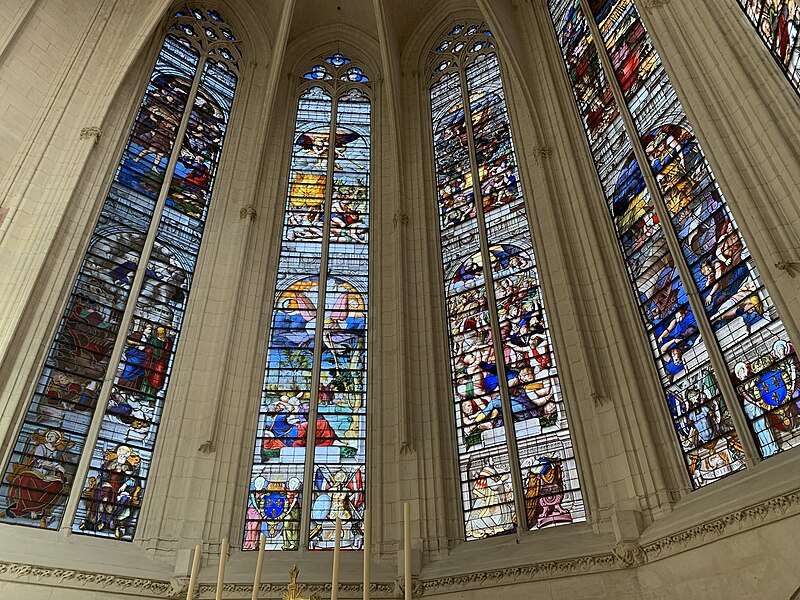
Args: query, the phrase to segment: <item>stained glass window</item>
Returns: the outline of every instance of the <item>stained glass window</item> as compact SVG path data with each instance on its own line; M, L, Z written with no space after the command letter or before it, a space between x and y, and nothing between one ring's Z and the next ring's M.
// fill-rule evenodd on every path
M604 192L607 206L653 351L668 406L692 482L697 488L745 467L745 452L740 435L752 436L761 458L800 444L800 426L795 352L686 116L632 0L549 0L550 12L568 76ZM736 431L733 412L751 431ZM641 173L641 156L652 178Z
M152 456L190 291L236 85L240 45L224 35L230 30L219 12L186 5L174 14L84 258L56 332L0 488L4 522L53 529L73 518L73 532L132 541L146 490ZM77 500L73 515L66 510L70 493Z
M302 77L304 83L298 100L278 271L242 547L246 550L256 550L261 533L267 537L267 550L297 550L301 545L318 551L333 548L336 517L343 520L342 548L360 549L363 541L362 520L365 500L366 440L366 399L371 100L368 76L349 58L337 53L312 66ZM313 436L308 435L308 422L315 423Z
M796 0L738 0L739 4L778 64L796 90L800 92L800 42L798 34L800 26L800 3Z
M479 539L516 530L518 523L528 530L585 520L585 512L540 284L514 148L494 37L483 24L457 24L436 46L430 60L431 82L430 93L441 246L464 521L467 539Z

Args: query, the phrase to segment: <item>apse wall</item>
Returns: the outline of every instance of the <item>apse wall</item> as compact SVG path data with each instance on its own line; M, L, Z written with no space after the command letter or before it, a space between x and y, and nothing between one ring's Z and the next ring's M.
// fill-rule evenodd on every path
M310 36L306 14L334 9L288 2L265 9L258 1L216 3L243 39L245 57L174 372L137 534L131 543L0 523L0 598L185 598L192 548L203 545L199 598L213 598L221 537L232 540L225 598L249 598L256 553L239 550L245 518L283 222L299 78L317 59L339 52L365 63L373 82L369 389L367 489L373 524L373 598L402 597L402 502L411 502L414 596L541 598L793 598L797 588L791 563L800 529L796 450L755 464L702 490L692 491L667 409L564 69L546 2L417 2L403 8L363 0L358 21L321 23ZM448 29L467 21L487 24L498 50L525 201L586 509L586 522L465 542L448 346L429 95L429 55ZM4 461L30 396L163 37L162 25L175 3L85 2L67 16L56 0L31 0L11 7L14 17L0 35L0 116L4 118L0 154L0 434ZM715 11L702 11L690 0L636 2L791 337L798 339L798 269L797 146L799 100L737 6L713 0ZM331 553L302 550L268 554L261 596L279 598L293 563L300 567L300 579L325 598L330 594ZM341 598L360 598L361 552L343 554Z

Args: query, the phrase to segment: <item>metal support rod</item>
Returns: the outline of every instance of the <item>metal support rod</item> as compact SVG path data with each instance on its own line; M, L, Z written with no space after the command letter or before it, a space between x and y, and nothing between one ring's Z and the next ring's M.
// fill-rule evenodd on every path
M328 257L331 220L331 209L333 189L333 180L336 155L335 151L338 99L336 91L331 89L331 110L327 154L327 164L323 212L323 229L322 233L320 266L318 282L317 304L312 367L312 376L306 434L306 455L304 465L304 482L313 482L312 469L313 471L316 437L316 421L318 409L319 387L321 376L321 362L323 346L323 339L328 268ZM310 510L313 503L308 496L313 493L313 486L304 486L304 508L301 518L301 531L300 546L307 549L310 542L310 525L311 519Z
M618 107L620 116L627 131L635 157L638 163L652 201L654 211L658 218L673 261L677 268L701 334L723 398L745 452L747 464L751 466L760 461L760 453L753 440L748 423L729 375L729 371L717 341L711 324L706 314L704 303L681 250L681 246L670 219L670 214L650 167L650 161L640 141L640 137L606 51L604 41L587 0L581 0L581 6L583 10L597 49L601 64Z

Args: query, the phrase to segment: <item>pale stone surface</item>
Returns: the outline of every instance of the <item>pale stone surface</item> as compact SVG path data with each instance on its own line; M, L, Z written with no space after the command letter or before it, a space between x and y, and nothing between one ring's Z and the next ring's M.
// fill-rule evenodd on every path
M278 1L232 0L219 3L244 40L245 61L168 398L136 541L128 544L0 524L0 598L87 599L182 597L193 545L204 543L203 586L215 580L219 538L240 539L278 253L297 76L317 55L339 48L363 59L375 81L371 280L369 493L373 516L375 598L396 597L402 501L412 501L415 593L463 599L669 599L790 598L798 586L794 565L800 529L797 450L691 494L652 364L564 73L543 0ZM433 43L456 16L487 20L499 44L520 167L588 513L585 523L464 545L452 418L424 63ZM163 32L159 25L171 4L165 0L4 0L0 39L0 459L6 456L94 222ZM798 340L800 278L773 266L777 261L800 262L798 192L798 100L731 1L708 0L712 11L691 0L645 3L644 17L786 324ZM293 561L301 565L301 580L321 585L329 578L331 557L325 553L270 554L263 581L284 583ZM248 598L255 556L233 550L225 598ZM341 581L355 584L360 575L360 555L345 555ZM342 592L342 597L359 597L356 586ZM99 140L80 131L99 127ZM201 598L214 597L210 587L201 587Z

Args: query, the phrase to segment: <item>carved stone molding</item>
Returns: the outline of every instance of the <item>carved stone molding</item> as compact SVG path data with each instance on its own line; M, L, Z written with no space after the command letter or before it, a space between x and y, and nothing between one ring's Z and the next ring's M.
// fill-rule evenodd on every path
M255 220L257 216L257 210L253 204L247 204L241 208L240 213L240 219L244 219L248 216L251 222Z
M606 553L578 557L425 580L415 581L413 595L418 597L423 595L475 589L574 575L633 568L772 522L778 521L789 513L800 514L800 490L796 490L644 544L633 541L620 542ZM93 589L111 595L115 592L145 598L180 598L185 596L188 579L184 577L167 581L127 577L73 570L50 568L18 563L0 562L0 580L50 586L54 588ZM373 583L370 588L375 598L389 599L397 596L400 582ZM224 597L232 599L246 599L251 597L253 585L228 583L224 587ZM260 596L271 599L279 599L286 588L278 584L261 584ZM356 599L361 597L362 587L359 583L340 584L341 597ZM216 591L216 584L199 584L197 599L204 600L213 598ZM307 592L330 597L330 583L308 584L305 588Z
M85 127L80 130L80 139L84 140L93 139L95 144L100 140L102 133L99 127L93 126L95 127Z
M614 555L624 567L632 567L642 565L647 561L647 557L643 549L639 544L632 542L620 541L612 550Z
M531 153L534 161L538 163L540 159L547 159L551 158L552 154L552 147L545 145L537 145L532 148Z
M395 228L399 225L406 226L409 221L409 215L402 210L398 210L393 217L393 224Z
M791 509L795 512L800 512L800 490L785 494L734 512L710 521L670 535L642 546L649 562L663 554L668 555L703 545L721 538L750 529L768 522L777 521Z
M223 589L223 596L227 598L246 599L252 598L253 584L224 584ZM259 597L282 598L287 589L287 585L273 584L262 584L259 588ZM309 593L310 597L330 597L331 589L331 584L311 584L302 586L303 592ZM358 584L339 584L340 596L355 598L362 597L362 586ZM383 598L392 598L394 586L386 584L372 584L370 588L371 594ZM198 593L195 597L200 599L215 598L216 584L200 584L198 588Z
M800 271L800 263L792 261L779 261L774 264L776 269L786 272L790 277L794 278L795 274Z
M216 449L215 444L213 440L208 440L199 446L198 451L205 454L214 453Z
M644 5L644 9L649 10L656 9L669 4L670 0L645 0Z
M111 592L115 591L141 595L145 597L166 597L173 587L169 582L140 578L132 578L74 570L56 569L23 564L0 562L0 578L13 581L25 580L38 583L48 583L56 587L79 587Z
M585 556L567 560L545 562L522 566L441 578L434 580L424 581L421 586L422 593L438 593L490 587L497 585L505 585L510 583L530 581L593 572L612 570L620 567L615 555L609 554Z
M393 589L393 597L398 598L405 598L405 584L404 577L397 577L394 582ZM412 597L422 595L424 590L422 582L415 578L412 578L411 593Z
M610 402L610 399L606 396L597 392L595 392L590 395L596 406L604 406Z

